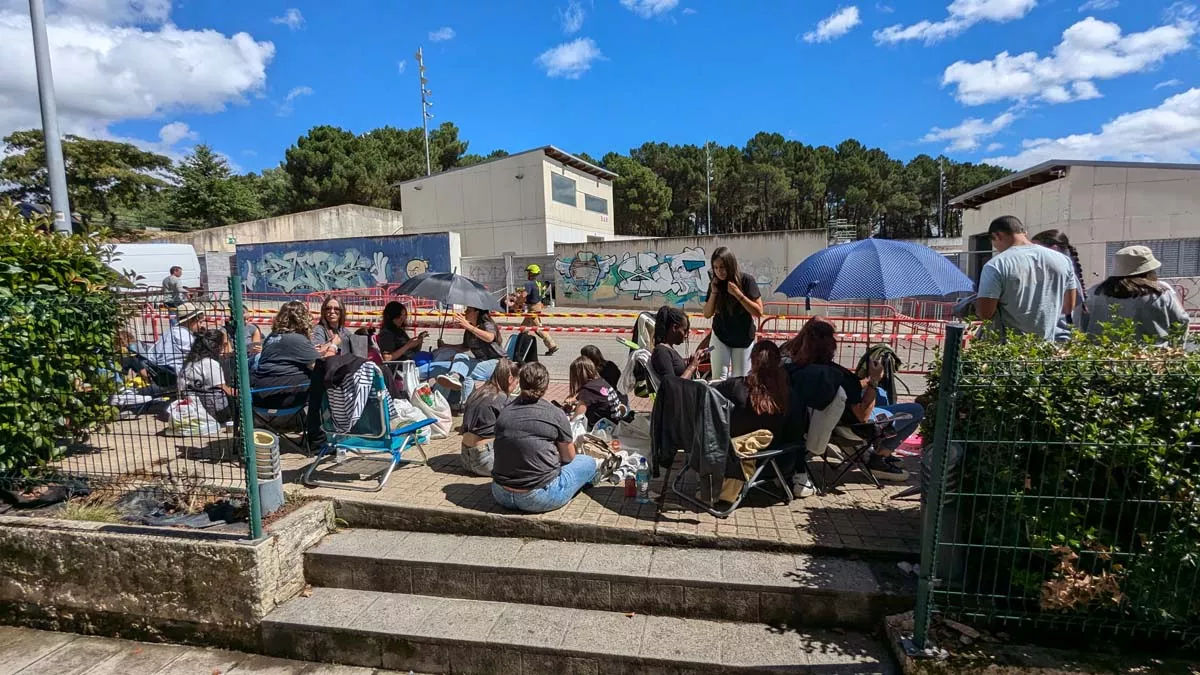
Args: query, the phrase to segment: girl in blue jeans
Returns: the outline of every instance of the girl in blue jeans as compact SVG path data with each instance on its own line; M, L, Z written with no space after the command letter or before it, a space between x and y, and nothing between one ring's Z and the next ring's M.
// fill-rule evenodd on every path
M566 413L560 408L542 399L549 384L549 374L544 365L534 362L522 367L519 377L520 396L500 411L495 426L496 437L493 448L492 493L497 503L508 509L533 513L553 511L566 505L583 487L592 483L597 471L597 461L592 457L577 454Z
M464 339L460 345L447 345L440 338L437 343L439 350L449 348L457 352L450 361L436 361L429 364L428 372L432 374L439 373L436 378L438 385L449 391L461 391L460 401L466 402L477 383L487 381L492 375L500 358L506 357L501 344L501 334L497 325L486 310L470 307L462 315L455 313L452 320L464 330Z

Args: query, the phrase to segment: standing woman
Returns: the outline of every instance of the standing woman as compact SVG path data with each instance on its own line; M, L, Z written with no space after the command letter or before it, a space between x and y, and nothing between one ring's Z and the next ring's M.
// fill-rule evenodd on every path
M1149 336L1161 341L1169 337L1172 331L1181 325L1186 328L1190 318L1171 287L1157 278L1157 270L1162 266L1147 246L1131 246L1119 250L1113 258L1110 276L1095 288L1087 302L1089 310L1082 327L1090 336L1104 333L1105 324L1119 318L1132 319L1138 338Z
M703 310L704 317L712 319L711 359L713 379L726 377L726 366L731 367L728 376L739 377L748 374L750 363L750 349L755 339L756 322L763 314L763 304L757 283L751 275L741 272L734 254L727 247L719 247L714 251L710 262L712 273L710 288Z
M345 310L341 301L333 296L328 296L322 304L319 323L312 330L311 341L322 357L332 356L350 351L350 340L351 334L345 325Z
M1064 315L1063 320L1074 326L1083 326L1083 316L1088 310L1085 303L1086 297L1083 272L1076 248L1071 244L1069 239L1065 233L1056 229L1051 229L1040 232L1032 238L1032 242L1055 251L1067 257L1072 263L1077 283L1077 298L1075 307L1070 314Z

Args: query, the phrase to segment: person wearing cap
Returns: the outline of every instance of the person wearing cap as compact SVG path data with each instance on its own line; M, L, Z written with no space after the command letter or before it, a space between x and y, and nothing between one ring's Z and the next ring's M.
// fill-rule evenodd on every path
M203 327L205 316L204 310L198 303L185 302L176 308L177 322L156 341L146 356L147 360L160 371L176 375L180 372L185 357L191 349L194 340L192 336Z
M1106 323L1123 318L1133 321L1137 335L1166 339L1174 327L1188 324L1189 317L1172 288L1157 278L1157 271L1161 266L1149 247L1136 245L1123 248L1116 253L1113 259L1111 272L1105 281L1096 286L1088 299L1083 328L1090 335L1103 334Z
M558 347L553 339L542 327L539 314L545 309L545 304L549 297L549 284L542 282L538 279L541 273L540 265L530 264L524 269L527 273L527 279L522 290L517 293L516 302L509 303L509 311L518 311L522 305L528 314L522 322L522 326L532 328L535 335L541 339L545 345L546 349L545 355L550 356L557 352Z

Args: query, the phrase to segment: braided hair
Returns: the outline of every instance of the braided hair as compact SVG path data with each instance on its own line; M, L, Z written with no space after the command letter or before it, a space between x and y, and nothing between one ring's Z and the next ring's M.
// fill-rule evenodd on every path
M654 344L664 343L670 330L676 327L686 325L688 321L686 313L680 308L668 305L663 305L657 312L655 317L654 338Z
M1084 288L1083 272L1076 248L1070 242L1066 234L1058 229L1050 229L1040 232L1031 238L1033 242L1040 245L1057 251L1067 256L1072 261L1077 279L1079 283L1080 295L1080 301L1084 299L1086 292Z

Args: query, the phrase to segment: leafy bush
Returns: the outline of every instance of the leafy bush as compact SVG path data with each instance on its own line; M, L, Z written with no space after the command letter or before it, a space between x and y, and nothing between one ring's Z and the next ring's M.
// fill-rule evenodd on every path
M119 298L109 287L120 280L104 263L111 251L97 237L67 236L52 234L50 223L45 219L25 220L11 203L0 201L0 472L28 472L40 463L54 460L62 440L81 438L88 430L113 419L116 411L107 403L117 387L114 371L115 339L124 318Z
M1003 344L988 340L973 340L963 351L949 442L963 453L948 502L958 505L958 525L942 532L942 541L958 543L954 568L938 574L956 588L938 601L947 612L957 608L979 611L982 615L1053 619L1059 625L1120 626L1195 632L1200 625L1200 354L1137 343L1129 326L1114 326L1101 341L1079 339L1063 345L1018 338ZM928 434L933 434L939 372L930 375Z

